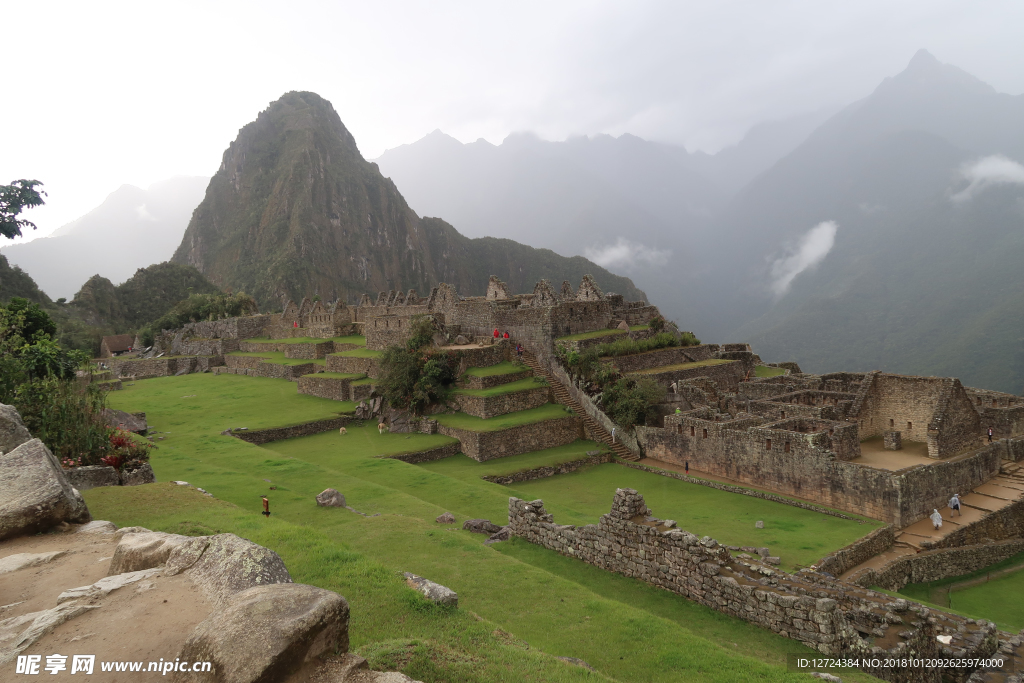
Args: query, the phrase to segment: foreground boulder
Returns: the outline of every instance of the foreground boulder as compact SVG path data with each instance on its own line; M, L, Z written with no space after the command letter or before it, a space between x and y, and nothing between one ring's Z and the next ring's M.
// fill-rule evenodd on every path
M11 452L0 456L0 540L45 530L64 522L83 523L90 521L89 511L77 490L70 485L59 463L40 440L32 439L20 445Z
M458 596L456 592L444 586L409 572L405 572L404 576L408 585L417 590L429 600L442 605L457 607L458 603Z
M121 472L120 477L122 485L131 486L153 483L156 481L155 475L149 463L143 463L130 470L126 469Z
M166 563L172 551L190 540L188 536L144 530L136 533L126 533L122 535L111 560L108 575L114 575L157 567Z
M16 409L12 406L0 403L0 453L8 453L32 438Z
M275 552L232 534L221 534L214 536L191 538L172 550L167 560L165 572L168 577L185 572L205 595L215 602L223 604L235 594L256 586L292 582L290 575L281 559Z
M468 530L475 533L479 533L491 535L500 532L502 527L501 527L485 519L473 519L465 521L462 527L463 530Z
M70 469L65 471L65 475L72 486L80 491L106 486L116 486L120 484L120 479L116 469L109 466L85 466Z
M274 584L254 587L233 595L222 610L216 611L193 630L178 656L182 661L211 661L213 671L205 674L188 673L176 675L172 680L193 682L248 683L280 681L296 671L306 662L323 654L347 651L349 610L346 600L336 593L316 587L300 584Z
M112 429L123 429L135 433L145 435L148 429L148 425L143 413L135 415L119 410L107 408L103 410L103 417L106 425Z
M344 495L332 488L328 488L316 496L316 501L318 506L329 507L346 507L346 501Z

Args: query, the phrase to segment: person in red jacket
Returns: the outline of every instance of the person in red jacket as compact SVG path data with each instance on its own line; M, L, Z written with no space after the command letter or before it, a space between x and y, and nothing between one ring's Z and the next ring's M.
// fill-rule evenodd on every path
M509 333L506 331L503 336L504 339L509 339L510 337Z
M500 336L499 332L497 328L495 328L493 334L494 338L499 338Z

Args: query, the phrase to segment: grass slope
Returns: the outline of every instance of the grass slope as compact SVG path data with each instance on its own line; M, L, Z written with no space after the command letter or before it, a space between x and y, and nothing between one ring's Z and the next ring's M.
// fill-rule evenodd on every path
M469 389L458 389L452 393L480 397L488 397L540 388L548 385L545 381L536 377L528 377L521 380L500 385L486 389L477 390Z
M440 414L433 417L441 424L447 427L482 432L497 431L514 427L568 416L569 412L564 406L549 403L532 409L519 411L496 417L484 419L459 412L450 414Z
M466 370L465 375L477 377L486 377L498 375L511 374L524 371L527 368L515 364L509 361L504 361L494 365L483 367L471 367Z
M654 367L642 370L633 371L627 374L654 374L672 371L690 369L700 367L720 365L735 362L731 360L719 359L709 359L704 361L687 362L669 365Z
M371 425L351 427L345 437L333 432L268 444L264 449L218 433L227 426L256 427L329 416L337 402L295 394L295 384L283 380L201 374L141 381L108 398L113 408L147 411L149 422L166 437L151 459L159 480L184 479L208 490L219 499L178 498L180 491L159 484L152 487L94 489L84 493L95 517L169 531L197 533L232 531L280 552L295 579L341 592L352 604L352 644L376 664L408 660L403 670L423 681L573 681L588 678L586 672L556 664L542 653L582 658L600 671L587 680L664 681L806 680L804 676L785 672L785 654L808 651L797 643L637 582L608 575L540 548L508 546L482 546L482 536L440 527L431 520L447 509L459 518L480 517L502 520L509 496L532 497L531 491L497 486L469 476L464 479L375 455L437 444L438 435L379 434ZM456 589L461 608L451 613L427 607L402 585L400 571L413 571ZM329 485L343 492L352 507L380 517L363 517L344 510L317 508L313 497ZM546 504L560 522L593 513L573 510L581 504L550 491ZM616 486L630 485L624 478L609 477L613 485L592 496L606 512ZM260 514L260 494L270 495L272 516L265 521ZM649 475L636 487L645 493L665 478ZM612 468L625 476L633 471L607 464L592 470ZM655 497L654 510L663 513L666 507ZM718 514L734 515L718 502ZM872 680L858 674L849 680ZM608 585L620 587L602 595Z
M269 363L288 366L299 365L309 363L325 366L327 362L323 359L292 359L286 358L284 352L274 351L251 352L233 351L225 355L230 356L235 356L258 357Z

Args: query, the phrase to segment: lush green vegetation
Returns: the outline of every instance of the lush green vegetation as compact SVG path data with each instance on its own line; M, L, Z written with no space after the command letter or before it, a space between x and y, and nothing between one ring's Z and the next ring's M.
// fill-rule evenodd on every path
M149 422L165 437L152 461L159 480L183 479L214 493L215 501L183 488L165 485L95 489L84 493L95 517L172 532L199 534L229 530L280 552L296 581L312 583L345 594L352 607L352 646L380 669L396 660L408 674L428 682L602 680L602 674L620 681L652 682L761 680L803 680L803 675L785 673L786 652L810 652L797 643L670 594L519 542L483 547L479 534L439 528L432 519L447 509L461 519L476 517L503 520L509 495L530 499L534 491L485 483L465 467L454 477L437 471L456 458L418 466L373 456L427 448L438 435L378 434L375 425L350 426L347 436L332 432L272 443L263 449L218 433L228 427L261 428L328 417L338 403L296 393L294 382L229 375L199 374L140 381L109 397L115 408L147 411ZM597 509L606 513L616 487L630 485L644 493L673 480L611 464L588 469L598 475L588 486L573 484L565 497L553 486L544 501L559 522L596 518ZM429 609L403 586L400 571L413 571L458 590L461 608L450 612ZM366 518L344 511L316 507L313 497L328 485L343 492L354 509L382 516ZM748 506L753 499L715 491L721 497L697 502L725 519L735 517L733 505ZM551 661L547 654L580 657L602 672L596 675ZM577 512L573 496L593 497L595 511ZM261 492L270 495L272 516L265 520L259 513ZM773 533L772 503L757 501L770 507L760 514ZM502 459L522 468L534 454ZM688 497L684 486L670 494L682 506ZM623 480L601 474L607 469L640 478ZM820 515L826 527L851 523ZM479 463L481 475L502 462ZM667 517L665 505L652 502L656 512ZM808 524L808 537L821 530ZM856 673L849 680L870 680Z
M46 195L45 191L35 189L43 184L37 180L20 179L14 181L9 185L0 185L0 235L12 239L22 235L22 229L30 228L34 230L36 226L30 221L18 217L23 210L44 204L42 197Z
M755 377L772 377L785 374L785 370L782 368L765 366L763 365L759 365L755 367Z
M285 353L280 351L268 351L252 352L234 351L224 355L229 356L257 357L264 359L265 362L281 365L290 366L312 363L318 365L325 366L327 362L323 359L290 359L285 357Z
M517 381L499 385L494 387L479 390L467 389L458 389L452 393L481 397L488 397L540 388L541 387L547 386L547 382L537 377L528 377Z
M735 362L731 360L721 359L709 359L704 361L687 362L645 369L636 371L630 374L651 374L702 367L720 365Z
M321 372L319 373L315 373L304 375L304 377L317 377L324 378L343 379L358 380L366 377L365 373L350 373L328 372Z
M494 365L482 367L471 367L466 370L465 375L476 377L487 377L499 375L512 374L521 372L527 369L523 366L509 361L504 361Z
M1005 630L1016 631L1024 628L1024 553L1019 553L1007 559L966 575L942 580L906 586L898 592L912 599L929 603L944 609L951 609L968 616L992 620Z
M478 462L462 454L440 460L419 464L426 470L465 481L472 481L484 476L499 475L506 475L547 466L553 466L587 457L588 452L597 450L606 451L605 445L592 441L580 440L570 444L528 453Z
M389 405L394 408L408 408L418 413L428 405L442 402L448 396L455 381L461 354L435 351L430 345L436 331L433 320L427 316L413 317L408 330L409 335L405 347L390 346L383 351L377 385Z
M139 334L143 343L148 346L152 345L155 336L165 329L170 330L177 329L191 322L210 321L253 314L258 311L255 300L244 293L226 294L218 292L205 294L193 294L175 304L170 310L142 329ZM170 264L163 264L169 267L181 268Z
M613 329L604 329L591 332L575 334L559 337L555 340L556 342L577 341L582 341L597 338L622 335L628 334L625 330Z
M652 337L640 340L635 340L628 338L617 339L611 342L597 346L592 350L596 355L603 358L637 354L655 350L680 346L688 346L694 344L689 344L683 339L670 332L660 332Z
M451 428L462 429L479 432L491 432L543 421L565 417L571 414L563 405L549 403L536 408L512 413L487 419L483 419L460 412L448 414L441 414L433 416L440 424Z
M605 385L601 402L602 408L609 418L622 427L627 430L638 424L644 425L655 415L655 406L663 400L666 394L666 388L650 378L625 377Z

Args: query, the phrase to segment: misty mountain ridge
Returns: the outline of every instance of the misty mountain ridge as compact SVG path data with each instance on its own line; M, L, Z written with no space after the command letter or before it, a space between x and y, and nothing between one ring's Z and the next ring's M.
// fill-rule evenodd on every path
M71 298L90 276L97 274L115 282L124 282L139 268L168 260L180 241L192 212L201 199L209 179L204 177L177 177L155 183L145 190L131 185L123 185L108 196L103 203L85 215L59 228L50 235L27 242L3 247L2 252L9 260L31 275L42 290L52 298Z

